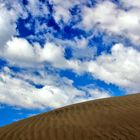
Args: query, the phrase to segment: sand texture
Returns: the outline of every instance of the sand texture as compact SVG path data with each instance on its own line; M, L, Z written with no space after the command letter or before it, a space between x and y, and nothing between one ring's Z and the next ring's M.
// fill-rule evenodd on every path
M29 118L0 128L0 140L140 140L140 94L131 95L120 97L115 97L97 100L72 105L51 111L47 113L42 114L35 116Z

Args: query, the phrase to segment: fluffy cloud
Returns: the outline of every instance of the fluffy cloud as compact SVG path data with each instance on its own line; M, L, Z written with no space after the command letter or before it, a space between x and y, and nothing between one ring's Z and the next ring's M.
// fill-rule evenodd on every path
M74 91L71 86L63 85L65 87L58 87L54 85L45 85L43 88L39 89L38 89L31 85L29 83L18 78L13 78L9 76L11 75L2 74L1 72L1 76L3 80L0 83L1 91L0 98L0 102L2 103L6 103L10 105L21 106L19 107L30 108L36 108L55 107L59 107L67 104L70 103L70 97L68 97L73 95L72 94L76 94L78 93L76 89ZM70 94L68 95L64 92L64 88L69 88L69 90L72 90L72 93L70 96Z
M75 59L69 60L67 60L64 56L64 49L62 46L58 45L55 44L51 42L47 42L44 46L45 47L41 47L38 43L30 44L26 39L22 38L13 37L12 39L7 42L5 46L1 55L3 57L7 59L11 64L24 67L33 67L38 65L38 67L41 66L43 66L45 62L56 68L65 69L71 69L76 71L79 72L83 69L81 68L80 68L82 63L78 60L73 60Z
M99 28L99 30L105 31L109 34L113 34L128 38L135 44L139 44L140 42L140 21L140 15L139 17L140 8L133 7L128 10L123 9L114 3L110 1L106 0L107 1L100 2L94 7L90 8L88 7L84 7L82 11L82 15L83 19L81 25L83 27L88 30L94 29L95 28ZM131 2L131 0L128 0L130 1L129 3L132 7L134 3L136 6L138 2ZM126 2L127 4L128 2L128 1Z
M91 95L90 98L86 97L86 92L88 92L88 91L81 90L73 86L72 81L68 80L70 79L57 77L54 75L50 76L54 78L48 80L46 76L46 81L51 80L51 84L47 84L43 87L40 89L36 88L32 85L28 83L27 79L34 80L33 79L32 73L30 76L26 76L26 81L25 79L21 79L21 75L24 77L20 72L20 76L16 73L12 73L9 68L5 68L0 74L1 77L0 84L1 91L0 96L0 102L15 106L17 106L27 108L45 108L50 107L54 108L59 107L70 104L86 100L95 99L99 97L101 96L102 98L102 92L98 92L98 97L96 95L97 92L95 92L95 96L94 97L94 92L90 93ZM110 93L106 93L106 97L108 97ZM12 77L11 74L16 74ZM57 79L55 80L53 82L53 79ZM25 75L30 75L28 74L27 74ZM94 91L95 90L97 89L92 90Z
M34 58L35 60L35 53L33 49L34 49L29 43L28 41L22 38L12 38L12 39L8 41L4 49L6 50L4 50L4 54L8 59L12 60L16 60L21 61L19 60L29 61L33 61Z
M37 43L33 44L33 45L29 43L26 39L22 38L13 37L12 39L7 42L3 49L1 56L5 58L12 63L16 65L27 66L32 66L37 63L38 63L38 65L44 62L46 62L50 63L56 67L63 67L64 64L65 66L66 61L64 57L64 50L62 47L58 46L53 43L49 43L49 42L45 44L43 48Z
M60 46L58 46L52 43L46 43L43 49L41 49L39 53L40 59L42 61L46 61L52 63L54 65L59 67L60 65L62 68L65 63L64 54L64 49Z
M111 54L107 54L103 53L102 55L96 57L94 61L91 57L90 59L86 59L83 61L78 60L79 56L81 55L76 55L76 50L75 53L75 59L71 59L67 60L64 56L64 48L61 46L48 42L45 44L43 48L37 44L31 45L27 40L19 38L13 38L12 40L8 41L8 42L5 48L5 54L4 52L5 58L6 58L12 63L17 64L15 65L27 66L27 63L30 67L34 67L35 63L39 66L44 65L42 64L46 62L48 63L55 68L64 69L70 69L74 71L79 74L84 72L88 72L92 74L94 78L105 81L107 83L111 83L126 89L132 90L134 92L139 90L140 77L138 76L140 72L139 66L140 64L140 52L137 50L131 47L127 47L122 44L117 44L113 46L111 50ZM84 50L83 54L88 51L84 47L77 51L80 52ZM81 56L81 58L84 58L85 54L84 56ZM93 55L95 53L92 53L92 57Z
M106 83L110 83L115 84L126 89L136 92L140 90L139 84L140 82L140 66L139 68L140 62L140 52L131 47L126 47L121 44L117 44L113 46L111 50L111 54L102 54L101 56L97 57L95 61L93 61L87 62L88 71L93 74L93 77L95 77L98 79L105 81Z

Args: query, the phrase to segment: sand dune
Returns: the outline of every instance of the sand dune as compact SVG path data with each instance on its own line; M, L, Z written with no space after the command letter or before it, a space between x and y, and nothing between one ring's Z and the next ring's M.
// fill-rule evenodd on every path
M0 140L140 140L140 94L131 95L122 97L114 97L106 99L95 100L77 104L65 107L46 113L42 114L20 121L4 127L0 128Z

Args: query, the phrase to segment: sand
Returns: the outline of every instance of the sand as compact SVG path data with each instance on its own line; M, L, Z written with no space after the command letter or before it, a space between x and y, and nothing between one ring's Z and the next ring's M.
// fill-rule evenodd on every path
M0 128L0 140L140 140L140 94L131 95L120 97L115 97L90 101L73 105L72 105L51 111L50 112L31 117L21 121L8 125L4 127Z

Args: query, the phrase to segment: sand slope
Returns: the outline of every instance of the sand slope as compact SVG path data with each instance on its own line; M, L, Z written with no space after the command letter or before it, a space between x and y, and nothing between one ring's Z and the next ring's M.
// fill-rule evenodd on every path
M105 99L90 101L83 103L73 105L62 108L46 113L35 116L6 126L1 128L0 129L0 140L140 140L140 94L131 95L122 97L116 97Z

